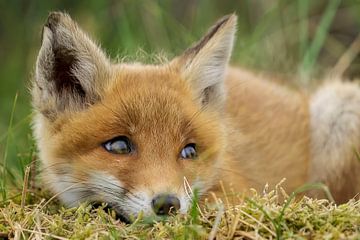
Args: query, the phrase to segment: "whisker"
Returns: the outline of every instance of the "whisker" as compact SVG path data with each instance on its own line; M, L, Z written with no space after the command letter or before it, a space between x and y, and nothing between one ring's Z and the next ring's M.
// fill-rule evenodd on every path
M73 179L73 181L69 180L63 180L60 182L71 184L75 184L80 182L74 180L78 180L82 182L82 186L75 186L68 189L66 190L69 191L88 191L98 196L102 193L106 194L119 201L122 201L119 199L127 197L128 198L133 202L144 207L144 204L142 204L142 198L141 198L130 190L122 187L115 184L110 184L116 188L111 188L101 184L87 183L89 182L84 181L84 179L74 176L68 175L69 176ZM129 194L134 197L130 198L125 195Z

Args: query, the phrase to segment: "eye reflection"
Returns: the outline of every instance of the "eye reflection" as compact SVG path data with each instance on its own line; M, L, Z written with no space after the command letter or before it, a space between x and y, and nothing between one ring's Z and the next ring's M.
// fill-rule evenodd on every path
M193 159L197 158L197 156L196 145L193 143L189 143L191 144L187 144L181 151L180 154L181 158L186 159Z
M132 152L132 147L129 139L125 136L119 136L104 143L103 146L108 152L115 154L128 154Z

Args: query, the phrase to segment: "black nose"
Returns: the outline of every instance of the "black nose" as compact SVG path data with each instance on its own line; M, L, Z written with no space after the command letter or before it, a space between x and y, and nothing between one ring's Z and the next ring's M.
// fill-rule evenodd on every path
M169 215L170 213L174 213L178 210L180 209L180 202L178 198L172 195L164 194L163 194L155 197L152 201L152 207L154 211L157 215Z

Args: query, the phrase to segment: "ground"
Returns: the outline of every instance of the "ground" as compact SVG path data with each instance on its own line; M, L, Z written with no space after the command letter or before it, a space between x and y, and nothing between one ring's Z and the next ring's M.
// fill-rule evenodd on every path
M317 200L305 197L295 198L295 194L287 195L281 187L277 186L274 190L270 191L266 189L261 194L254 191L251 197L230 195L222 202L218 199L213 203L208 203L201 207L195 203L187 215L171 216L165 219L152 219L139 216L130 224L123 223L117 218L115 213L104 205L96 208L90 205L84 204L77 208L64 208L56 200L40 190L25 190L22 194L2 203L0 210L0 237L4 238L25 239L29 238L36 239L171 239L307 239L360 239L360 200L350 200L347 204L337 205L328 200ZM310 186L306 186L297 192L301 192ZM235 201L241 203L236 205L231 203Z

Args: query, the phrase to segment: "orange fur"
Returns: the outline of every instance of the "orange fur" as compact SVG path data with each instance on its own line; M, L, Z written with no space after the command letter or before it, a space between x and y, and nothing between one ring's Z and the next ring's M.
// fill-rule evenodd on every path
M287 190L291 191L309 181L321 181L332 184L330 189L337 189L336 183L331 181L331 172L318 173L313 171L319 164L327 164L325 160L315 159L319 151L311 147L319 141L312 134L317 127L312 120L311 99L308 95L265 80L260 76L238 68L228 68L236 24L236 15L228 16L218 22L200 42L172 61L163 65L111 64L67 15L62 13L52 13L45 27L43 44L38 60L33 95L36 112L34 129L45 171L44 176L54 192L60 195L60 199L70 205L86 200L95 201L105 201L115 206L121 214L136 215L140 210L151 215L150 202L154 196L164 193L171 193L182 199L187 197L184 188L184 178L203 195L209 191L220 191L219 180L239 192L245 191L251 187L261 190L266 183L275 184L285 177ZM128 136L136 149L130 154L117 155L106 151L101 144L118 136ZM343 170L351 165L354 170L353 177L357 181L344 198L342 189L334 191L336 199L341 200L355 196L360 181L355 177L358 169L351 160L334 159L344 162ZM189 143L196 143L198 155L196 160L182 159L178 156L182 148ZM349 100L338 100L355 107L360 97L358 87L352 84L350 91L354 96ZM354 110L353 121L359 121L360 111ZM189 200L181 200L183 205L180 210L186 211ZM353 147L339 143L337 147L341 150ZM360 132L360 124L353 129ZM332 135L323 135L332 141ZM81 47L77 46L76 42L81 42ZM354 159L353 155L344 157Z

